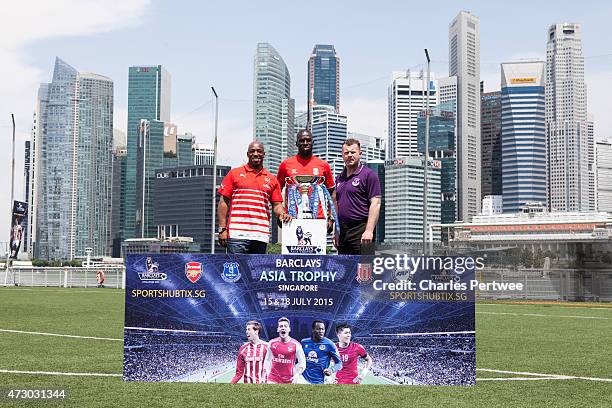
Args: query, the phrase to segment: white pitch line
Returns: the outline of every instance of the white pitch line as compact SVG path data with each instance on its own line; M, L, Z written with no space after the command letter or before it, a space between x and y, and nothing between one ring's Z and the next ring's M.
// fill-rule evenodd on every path
M63 334L51 333L40 332L26 331L7 329L0 329L0 332L14 333L23 334L30 334L47 336L62 337L72 338L87 339L101 340L110 341L123 341L123 339L111 338L100 337L88 336L83 336Z
M511 377L509 378L476 378L476 381L531 381L552 380L565 380L569 378L559 377Z
M491 312L477 311L476 314L504 315L517 316L543 317L548 317L571 318L583 319L598 320L612 320L612 317L603 317L589 316L567 315L553 315L530 313L521 313L499 312Z
M581 376L574 376L554 374L549 374L526 372L518 372L502 370L488 369L481 368L477 368L476 371L492 372L496 373L507 374L522 375L542 377L546 377L552 379L579 379L593 381L608 382L612 382L612 378L585 377Z
M89 373L67 372L57 372L35 371L9 370L0 369L0 373L17 374L47 375L66 376L88 376L111 377L121 377L123 374L107 373Z
M533 304L527 303L523 304L519 303L476 303L476 307L495 306L541 306L562 308L579 309L607 310L612 311L612 307L600 307L578 306L573 306L569 304L546 304L548 303L540 304Z

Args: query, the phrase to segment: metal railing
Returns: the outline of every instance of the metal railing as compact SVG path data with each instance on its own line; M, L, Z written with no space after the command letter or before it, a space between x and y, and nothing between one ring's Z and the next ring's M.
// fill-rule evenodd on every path
M5 283L9 286L63 287L67 288L72 287L98 287L97 276L98 271L102 271L105 276L104 286L114 288L125 288L125 266L115 266L77 267L14 267L7 271L6 269L0 271L0 285Z
M546 269L492 269L488 268L476 272L476 279L481 283L490 283L494 281L500 283L522 283L524 289L520 291L500 290L476 290L476 296L480 299L521 299L544 300L591 301L612 301L612 270Z

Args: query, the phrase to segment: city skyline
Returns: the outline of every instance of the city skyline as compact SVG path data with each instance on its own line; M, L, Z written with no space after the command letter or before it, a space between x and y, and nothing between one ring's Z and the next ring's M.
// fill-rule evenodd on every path
M165 36L159 44L164 52L153 53L149 45L143 43L141 49L133 48L127 56L123 50L142 42L140 38L153 31L148 24L162 18L166 8L158 3L127 1L122 7L121 20L100 12L88 27L57 28L49 29L43 24L22 29L28 34L21 34L9 44L5 41L2 52L8 56L9 68L17 64L23 67L15 84L3 85L3 90L13 102L9 107L5 102L1 107L6 117L0 119L1 131L10 136L9 112L15 111L17 122L17 147L22 146L29 133L34 102L33 77L37 85L41 78L48 75L51 58L57 55L87 71L101 72L115 81L115 128L126 132L127 68L132 65L149 63L166 65L173 76L173 119L182 130L192 132L199 142L208 143L212 134L209 84L214 84L221 96L220 125L220 160L225 164L234 165L244 161L245 152L227 146L246 145L252 136L252 101L249 96L252 85L252 50L258 40L270 42L285 59L292 77L292 95L296 100L305 102L306 76L305 64L312 47L319 43L333 44L342 59L342 113L349 117L348 130L375 135L384 134L386 127L386 84L391 71L405 68L421 69L423 64L422 48L428 47L433 58L432 70L447 72L447 25L463 6L448 2L441 10L440 18L428 26L433 32L427 43L417 46L384 34L355 36L355 31L344 24L314 35L282 36L282 29L297 32L309 23L282 24L274 29L257 30L255 39L247 41L240 32L230 35L227 29L214 38L220 43L211 48L211 56L220 55L219 50L229 43L237 45L222 63L197 66L174 57L188 53L188 40L183 47L179 35L161 29ZM524 17L524 30L503 36L504 20L515 12L506 10L503 16L492 7L483 5L470 5L469 10L480 18L482 39L481 48L481 68L486 90L499 90L499 62L531 57L543 58L545 53L546 31L550 24L565 21L582 23L584 34L585 75L588 84L590 76L600 82L602 67L608 59L604 54L608 51L598 37L604 28L602 13L585 13L584 8L568 7ZM604 112L602 86L589 85L589 112L595 113L595 139L610 137L605 131L608 118L598 112ZM391 13L382 11L366 18L363 11L347 10L348 15L355 17L357 22L372 19L373 27L381 23L382 17L392 18ZM191 19L187 12L194 5L186 5L179 14L189 27ZM15 178L15 199L22 197L22 180ZM16 175L23 166L22 154L16 154ZM211 11L221 18L230 11L221 8ZM2 180L3 191L9 191L10 182L5 175ZM371 45L380 43L383 37L390 43L375 49ZM76 5L70 13L84 12ZM273 13L286 11L279 5ZM5 151L2 162L10 162ZM214 72L227 70L225 77ZM195 78L197 87L201 92L193 92ZM40 22L34 13L31 22ZM127 44L117 47L117 39ZM304 108L301 102L296 104L296 109Z

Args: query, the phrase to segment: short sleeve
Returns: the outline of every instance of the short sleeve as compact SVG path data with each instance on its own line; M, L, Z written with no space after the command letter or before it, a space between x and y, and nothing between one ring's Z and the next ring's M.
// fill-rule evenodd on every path
M223 196L226 197L231 198L233 192L234 184L233 172L231 170L224 178L219 188L218 189L218 193Z
M380 197L382 196L380 183L377 173L371 170L368 174L367 180L368 192L368 199L372 199L374 197Z
M325 184L328 189L331 189L335 187L335 183L332 171L331 170L330 165L325 161L323 161L325 180Z
M273 182L270 201L273 202L283 202L282 194L281 193L281 189L278 180L273 176L272 175Z
M276 178L279 185L279 190L282 190L285 184L286 172L286 162L284 161L280 164Z
M367 355L367 353L364 347L360 344L358 344L358 348L357 351L359 356L363 358L365 358Z

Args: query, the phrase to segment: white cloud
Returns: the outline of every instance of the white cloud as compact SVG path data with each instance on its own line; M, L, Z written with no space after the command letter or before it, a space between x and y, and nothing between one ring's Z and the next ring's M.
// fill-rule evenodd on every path
M0 137L2 137L4 149L0 149L0 163L4 163L5 167L0 173L0 209L4 207L6 211L0 210L6 216L0 216L0 231L8 231L9 225L8 211L10 196L10 173L11 149L6 147L10 146L11 125L10 114L14 112L17 131L15 154L15 199L23 199L23 144L29 137L36 94L39 84L51 80L43 75L44 71L30 64L25 50L28 45L44 39L69 36L85 36L139 24L150 0L125 0L115 3L110 7L108 3L94 0L35 0L33 1L12 1L3 3L3 20L0 33L0 75L3 79L0 83Z
M19 1L13 1L3 5L4 9L3 29L5 35L0 36L0 48L7 49L15 49L33 41L54 37L71 36L82 36L109 31L138 23L143 12L150 0L124 0L111 4L95 0L34 0L25 2Z

